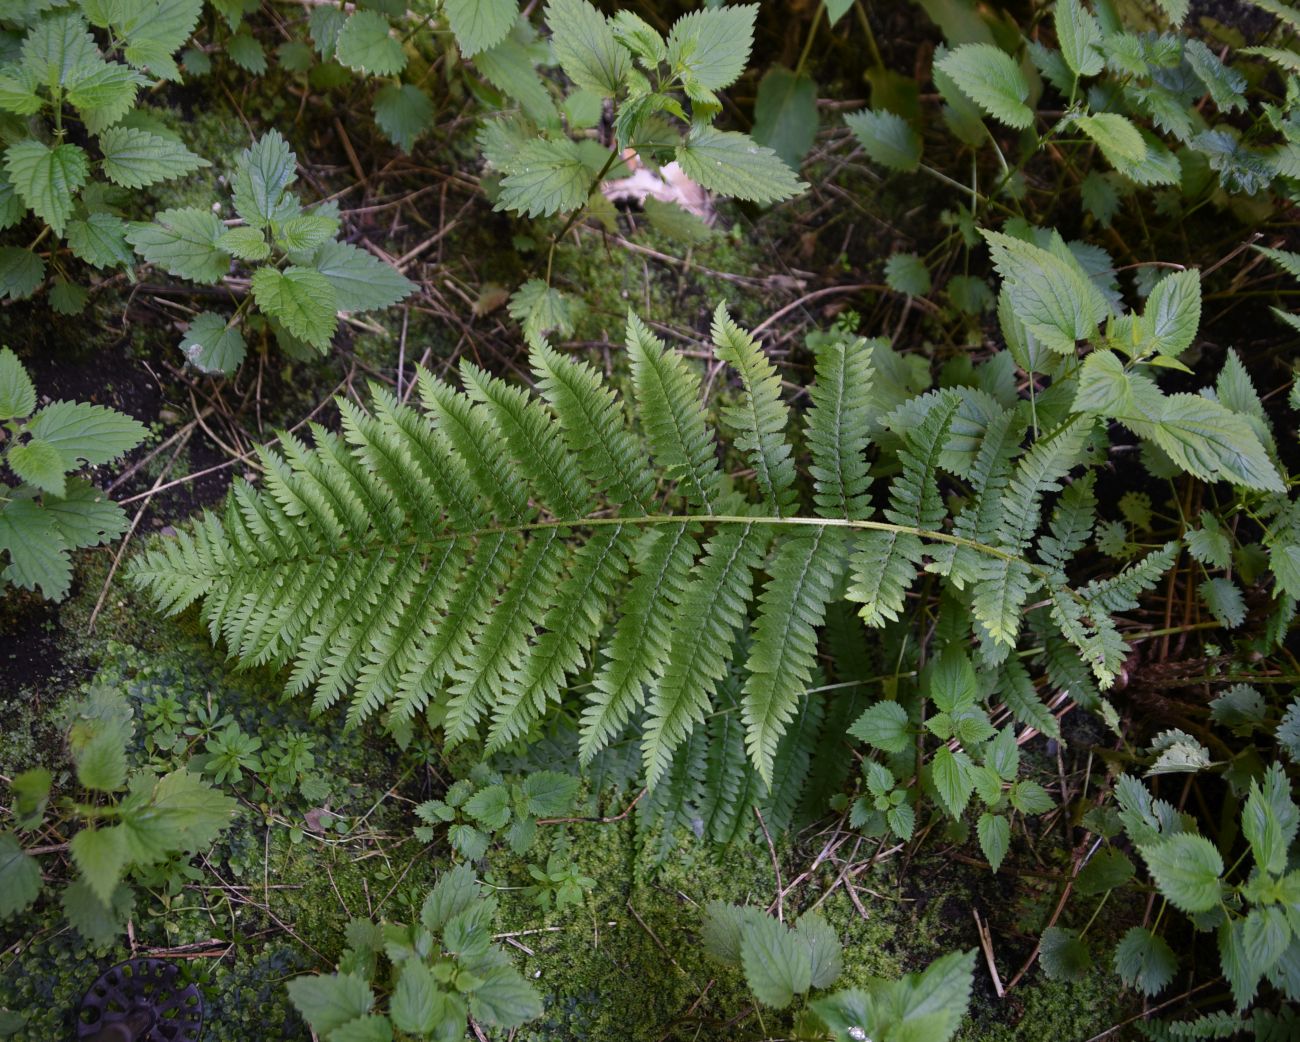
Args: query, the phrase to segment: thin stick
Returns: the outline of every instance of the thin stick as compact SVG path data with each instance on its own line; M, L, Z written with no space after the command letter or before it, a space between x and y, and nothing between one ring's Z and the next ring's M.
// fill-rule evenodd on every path
M759 808L755 806L754 811L758 819L767 843L772 861L776 880L776 908L778 921L783 922L783 887L777 855L769 832Z
M1000 999L1005 997L1005 990L1002 984L996 965L992 944L992 937L991 932L987 925L982 921L977 909L972 908L972 913L976 926L979 939L996 993Z

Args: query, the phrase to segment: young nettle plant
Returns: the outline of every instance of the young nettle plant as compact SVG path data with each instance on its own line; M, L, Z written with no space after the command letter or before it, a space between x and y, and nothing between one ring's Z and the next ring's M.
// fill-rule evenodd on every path
M122 931L136 901L132 879L148 885L165 884L168 866L184 875L186 861L197 852L207 849L231 820L237 803L182 767L160 776L149 770L129 771L128 743L134 728L130 707L119 691L97 687L72 708L68 742L75 768L76 798L69 792L52 799L54 776L42 767L21 773L11 781L13 831L0 832L0 918L7 918L30 907L42 893L42 861L61 849L50 850L49 835L71 836L65 845L79 876L62 891L61 904L67 919L89 943L107 945ZM42 848L36 855L24 848Z
M396 1030L401 1037L455 1042L465 1037L470 1016L477 1024L511 1030L541 1015L543 1010L539 995L512 964L503 949L492 943L492 926L496 911L496 900L485 895L471 868L463 865L443 874L422 903L418 922L409 924L356 921L347 926L348 947L334 974L297 977L288 984L289 997L322 1042L392 1039ZM389 966L380 986L386 993L386 1012L375 1012L380 1003L373 986L383 962Z
M119 211L139 189L189 174L209 163L186 149L176 137L135 106L138 92L157 78L179 80L172 54L185 43L199 16L203 0L83 0L52 11L49 4L11 5L1 19L9 42L0 61L0 110L6 144L0 178L0 228L24 231L23 245L0 246L0 297L20 298L32 295L53 271L50 305L65 315L80 312L89 297L69 263L72 257L96 269L130 268L133 260ZM38 221L34 226L25 220L30 211Z
M176 276L201 284L229 283L234 297L237 286L248 286L231 315L205 311L193 319L180 345L188 360L203 372L231 373L247 353L244 330L257 327L250 319L253 303L281 347L296 358L327 352L338 325L338 313L357 313L389 307L415 290L414 284L368 252L337 239L341 226L335 204L305 208L289 188L297 180L297 159L282 136L273 129L239 155L232 180L232 202L239 219L227 225L213 211L194 207L161 211L152 222L131 223L126 237L145 260ZM231 266L236 259L250 272L247 283L233 281Z
M500 178L495 187L496 208L534 218L568 215L551 241L545 277L526 283L514 297L512 311L534 338L541 330L567 327L563 297L550 286L551 263L556 244L592 203L603 213L609 204L597 193L602 182L622 168L625 156L654 165L675 163L690 180L722 195L759 203L772 203L796 195L806 187L775 152L742 133L718 130L712 124L722 108L717 92L734 83L743 72L750 52L757 5L715 7L686 14L675 22L666 38L629 10L606 19L588 0L552 0L544 10L552 52L572 87L558 109L533 72L530 53L515 35L472 58L483 74L521 104L522 112L487 120L479 138L485 160ZM603 141L593 133L608 101L613 107L612 141Z
M975 951L944 955L920 974L910 974L897 981L875 980L868 986L820 996L798 1010L793 1037L801 1040L833 1039L837 1042L861 1042L865 1040L947 1042L955 1033L968 1008L973 980ZM755 997L764 1006L784 1010L813 990L822 991L836 984L842 970L841 942L828 924L815 912L801 916L792 928L758 908L713 902L706 907L702 934L706 953L723 964L740 968Z
M8 559L0 578L25 589L38 590L49 600L60 600L68 593L72 576L71 551L111 541L127 529L125 512L87 479L73 475L84 467L108 463L140 444L148 431L134 419L102 406L58 400L38 409L36 388L16 355L8 347L0 349L0 459L18 480L18 485L0 484L0 549Z
M468 776L453 783L442 798L425 801L415 807L415 813L426 825L417 827L414 834L422 842L432 841L438 825L449 824L449 840L454 850L471 862L484 856L495 837L504 840L515 854L523 855L531 849L537 837L537 819L570 812L580 784L576 777L552 771L532 772L520 780L506 779L483 763L477 763Z

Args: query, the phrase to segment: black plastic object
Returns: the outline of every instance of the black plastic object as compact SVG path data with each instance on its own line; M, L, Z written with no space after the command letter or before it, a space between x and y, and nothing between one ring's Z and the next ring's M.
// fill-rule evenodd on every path
M178 966L163 960L142 958L127 961L110 968L89 988L82 1000L76 1038L82 1042L198 1042L203 1027L203 1002L196 985L182 983Z

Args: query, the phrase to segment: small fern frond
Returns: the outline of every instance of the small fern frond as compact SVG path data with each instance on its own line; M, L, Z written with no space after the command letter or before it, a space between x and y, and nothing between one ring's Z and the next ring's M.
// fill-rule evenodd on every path
M637 548L637 576L631 583L603 663L594 680L592 699L583 711L579 751L581 763L588 764L621 730L632 711L644 704L646 685L659 673L669 654L673 621L687 585L688 578L698 552L697 527L682 523L654 528L643 535Z
M868 490L870 483L866 454L870 441L874 371L871 364L872 351L886 342L833 334L815 344L815 380L809 391L812 405L808 412L805 437L811 456L809 470L814 482L813 498L820 516L862 520L872 512Z
M802 697L795 712L778 745L773 759L771 784L762 800L762 808L769 830L787 831L791 825L812 766L812 757L820 738L825 711L824 699L819 693L809 692ZM815 674L819 687L821 680L820 674Z
M703 557L678 607L669 652L660 678L652 694L642 747L648 785L653 787L667 770L674 750L705 715L717 683L726 673L728 655L753 594L752 572L761 565L771 532L759 524L728 525L709 540Z
M1038 557L1058 577L1064 578L1068 564L1087 544L1091 538L1096 516L1095 472L1090 471L1067 486L1055 508L1049 524L1049 533L1042 536L1038 543Z
M1013 461L1019 450L1025 427L1024 421L1013 412L1004 410L993 416L986 427L968 476L972 493L971 501L957 515L953 528L954 535L982 544L992 544L996 542L1004 495L1010 480ZM952 548L952 558L948 573L954 585L959 589L978 581L982 573L983 555L973 547L958 545Z
M1176 541L1171 541L1148 554L1143 559L1128 566L1115 575L1089 583L1078 591L1080 599L1095 613L1111 614L1136 608L1141 594L1152 589L1173 564L1179 554L1180 544Z
M923 421L907 431L898 457L903 469L890 485L890 505L885 515L894 525L926 529L936 529L943 517L943 505L937 485L937 468L945 436L961 400L955 392L945 390L929 395ZM920 538L911 532L889 531L868 531L859 539L859 547L852 559L852 581L847 597L861 604L860 613L869 626L879 626L898 617L925 550Z
M708 429L701 403L699 378L678 354L668 351L662 341L655 337L638 317L629 311L626 342L629 354L639 415L655 460L668 479L674 481L688 504L715 513L722 490L722 476L717 457L717 446Z
M741 837L755 822L752 810L758 795L758 776L746 757L743 721L740 714L742 677L738 670L733 669L719 686L715 703L716 711L708 720L708 741L697 812L703 832L719 844L726 845ZM739 643L732 656L739 658L742 650Z
M841 531L824 527L810 534L793 537L781 544L768 568L770 578L760 598L754 625L744 692L744 713L747 753L765 783L770 784L777 745L799 701L807 689L816 663L817 637L843 561L844 542Z
M741 380L742 400L740 405L722 409L723 420L736 432L735 447L747 454L767 508L778 516L788 516L795 501L793 485L795 471L791 446L785 435L789 422L789 410L780 397L780 378L754 338L731 319L724 304L720 304L714 314L711 332L717 358L731 366Z
M542 342L534 346L530 356L534 370L539 378L539 389L559 419L570 451L578 460L589 479L612 503L633 513L647 514L654 488L654 482L641 449L631 434L620 402L591 366L568 359Z

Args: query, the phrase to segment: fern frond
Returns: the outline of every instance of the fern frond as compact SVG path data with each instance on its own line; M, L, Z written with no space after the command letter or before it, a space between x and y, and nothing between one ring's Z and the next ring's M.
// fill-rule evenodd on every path
M936 477L945 436L960 403L959 395L947 390L929 395L924 420L906 433L898 458L903 469L890 485L890 506L885 513L889 521L896 525L935 531L942 521L944 512ZM881 626L887 621L897 619L925 549L919 536L906 531L868 531L859 539L859 548L852 558L852 582L848 592L849 599L861 603L860 613L869 626Z
M618 506L640 514L647 514L654 488L654 482L641 448L631 434L620 403L591 366L561 356L543 341L532 347L531 360L541 393L550 404L562 426L567 444L593 484Z
M780 397L780 377L753 337L731 320L724 303L719 305L714 314L711 331L716 357L731 366L740 378L742 390L742 404L722 409L723 420L736 432L735 447L747 454L755 473L755 478L769 510L780 516L788 515L795 500L793 485L795 471L791 446L785 435L789 420L789 410Z
M700 381L682 357L668 351L662 341L653 336L641 320L629 311L626 342L631 362L637 407L653 456L668 478L675 482L688 503L714 514L722 491L722 476L717 457L717 444L709 434L700 400Z
M758 776L747 759L744 737L744 723L741 717L741 691L743 679L739 671L732 669L720 684L715 702L716 712L709 718L707 729L708 740L697 810L703 833L719 844L726 845L741 837L754 822L752 810L758 796ZM733 659L743 655L740 643L733 651Z
M790 538L780 545L768 569L770 578L762 594L754 624L744 692L744 713L747 753L765 783L770 784L777 745L801 697L806 691L816 663L817 636L843 560L843 542L841 531L824 527L808 535Z
M825 338L815 346L815 380L809 391L812 405L807 414L805 437L811 456L809 471L814 480L813 500L820 516L863 520L872 512L868 490L871 480L865 455L870 442L874 371L871 364L872 351L885 341L837 335Z
M642 536L635 554L637 575L630 586L603 663L594 680L591 702L583 710L579 751L581 762L585 765L616 736L633 710L644 704L646 685L661 669L669 654L673 622L698 550L697 527L681 523L650 530Z
M762 801L762 808L769 830L785 831L790 828L806 781L811 770L812 756L820 738L825 711L824 699L820 694L811 692L804 695L777 747L773 760L771 785Z
M756 524L730 525L713 536L679 605L669 651L662 674L651 696L642 746L648 784L653 787L667 770L673 751L704 716L718 681L726 674L727 656L753 594L752 572L761 564L771 533L764 527Z
M985 429L968 476L971 485L972 499L956 517L953 527L953 535L982 544L996 543L1004 495L1010 480L1013 461L1019 450L1025 427L1024 421L1011 411L1004 410L994 416ZM984 556L971 546L955 545L953 549L948 575L959 590L980 580Z
M1090 471L1066 487L1049 521L1049 533L1040 537L1038 544L1038 558L1058 576L1063 577L1072 558L1083 549L1091 538L1096 516L1095 472Z
M1172 567L1180 549L1178 541L1170 541L1158 549L1150 552L1143 559L1128 566L1115 575L1088 583L1078 591L1080 599L1093 611L1108 614L1130 610L1137 607L1140 595L1152 589L1163 575Z
M567 519L585 515L592 506L591 490L576 459L564 444L561 434L545 406L524 391L488 374L466 360L461 367L466 392L475 400L483 403L504 437L527 482L531 483L533 495L554 517Z
M541 625L542 632L518 669L505 678L504 691L498 696L487 750L492 753L525 732L544 712L550 702L558 700L567 676L582 667L603 623L617 583L625 573L633 544L631 533L620 525L600 529L579 550L573 567L561 586Z
M1020 461L1002 497L995 545L1007 552L1005 557L990 557L985 560L972 602L972 612L995 643L1008 647L1014 646L1020 627L1024 605L1036 582L1030 567L1020 555L1027 549L1040 521L1042 501L1045 495L1060 489L1059 482L1078 461L1090 428L1083 421L1075 421L1049 436L1039 439Z

